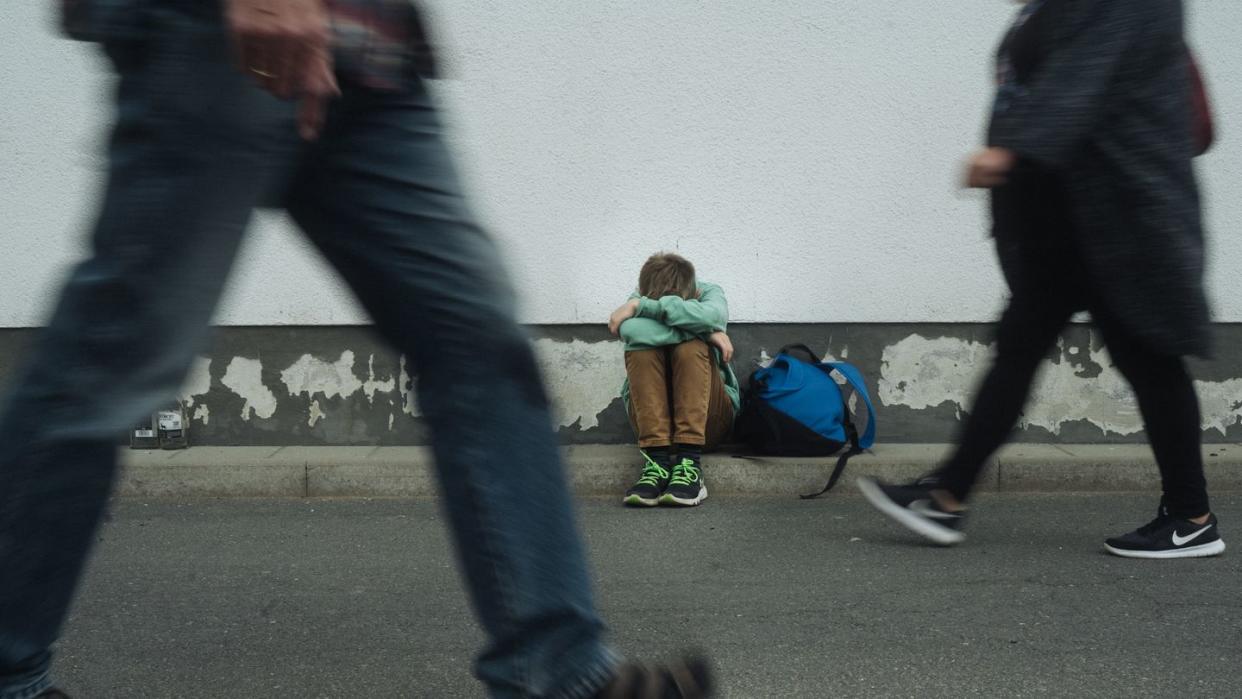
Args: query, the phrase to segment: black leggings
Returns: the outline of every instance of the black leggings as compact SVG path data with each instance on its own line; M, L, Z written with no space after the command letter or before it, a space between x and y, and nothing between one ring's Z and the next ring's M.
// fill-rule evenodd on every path
M1006 442L1027 400L1039 364L1075 311L1082 307L1081 298L1065 280L1049 277L1046 284L1026 284L1016 289L997 329L998 356L979 389L974 405L960 435L956 452L936 474L945 489L965 501L988 458ZM1161 474L1165 504L1172 515L1189 519L1210 512L1201 452L1200 410L1193 384L1181 356L1159 354L1132 340L1107 313L1092 307L1093 318L1116 365L1135 391L1148 436Z

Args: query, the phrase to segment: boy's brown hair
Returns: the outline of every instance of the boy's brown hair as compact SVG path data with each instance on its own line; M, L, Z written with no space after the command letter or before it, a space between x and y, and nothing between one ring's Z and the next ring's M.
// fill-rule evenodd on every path
M670 295L688 299L694 298L697 294L696 274L693 264L681 256L671 253L660 252L653 255L644 263L639 275L639 295L649 298L659 298Z

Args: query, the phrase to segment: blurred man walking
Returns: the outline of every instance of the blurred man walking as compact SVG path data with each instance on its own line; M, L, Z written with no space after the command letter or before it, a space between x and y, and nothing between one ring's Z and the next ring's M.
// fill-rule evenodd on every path
M494 697L702 697L710 693L707 668L700 660L651 669L620 663L605 646L544 393L531 346L515 318L512 292L492 241L476 224L464 201L426 84L436 68L418 13L407 0L64 0L65 27L73 37L100 42L119 75L107 191L94 233L92 255L73 271L47 329L41 334L0 415L0 699L63 696L49 687L50 647L60 630L113 481L116 436L175 392L195 355L204 347L211 316L253 209L266 204L283 206L351 286L387 341L411 358L419 378L419 400L431 428L444 500L478 617L490 640L475 669ZM417 688L394 688L393 694L422 694Z

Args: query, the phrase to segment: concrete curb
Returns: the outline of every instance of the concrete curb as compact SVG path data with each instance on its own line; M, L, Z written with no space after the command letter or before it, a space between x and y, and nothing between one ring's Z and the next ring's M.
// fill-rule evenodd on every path
M123 468L117 491L124 497L424 497L438 495L430 450L424 447L197 447L179 451L122 451ZM1002 451L986 468L979 485L983 491L1033 493L1153 491L1160 481L1148 447L1139 445L1071 445L1015 444ZM723 454L707 456L705 475L713 495L784 496L820 490L835 460L828 458L750 458ZM580 496L613 496L623 491L634 478L640 462L633 447L607 445L565 446L564 453L573 490ZM852 460L836 492L855 492L854 479L865 475L898 482L910 480L931 470L950 448L944 444L887 444ZM1242 445L1210 445L1204 449L1207 477L1213 492L1242 491Z

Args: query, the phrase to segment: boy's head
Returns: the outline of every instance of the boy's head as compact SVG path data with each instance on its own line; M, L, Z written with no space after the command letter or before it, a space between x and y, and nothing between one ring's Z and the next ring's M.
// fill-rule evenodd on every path
M697 294L695 270L693 264L681 256L671 253L658 253L653 255L644 263L639 276L639 295L649 298L660 298L664 296L678 296L684 299L694 298Z

